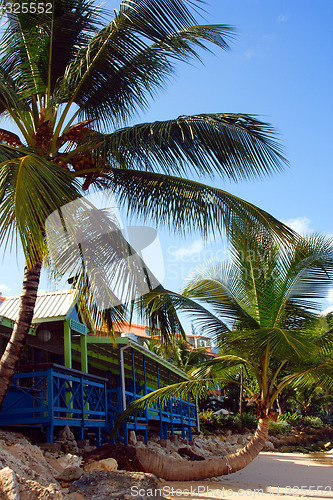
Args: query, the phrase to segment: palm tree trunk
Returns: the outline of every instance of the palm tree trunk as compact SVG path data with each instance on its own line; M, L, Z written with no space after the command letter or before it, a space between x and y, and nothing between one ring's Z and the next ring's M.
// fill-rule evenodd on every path
M249 444L237 452L229 456L209 458L203 461L181 462L146 449L144 448L136 448L136 454L143 468L144 472L149 472L154 474L158 477L166 480L177 481L202 480L203 479L232 473L242 469L248 465L259 453L262 449L268 436L269 418L260 418L258 424L256 432Z
M20 302L18 317L7 345L5 351L2 356L0 362L0 412L2 407L17 365L26 342L27 337L33 317L41 271L42 263L38 261L35 266L30 269L25 268L22 291Z

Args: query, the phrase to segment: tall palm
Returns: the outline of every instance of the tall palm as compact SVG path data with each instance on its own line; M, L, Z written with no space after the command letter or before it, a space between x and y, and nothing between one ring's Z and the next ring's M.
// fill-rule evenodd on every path
M243 365L248 375L256 381L257 387L255 391L243 384L249 395L249 403L257 404L258 426L255 435L246 447L228 457L212 458L200 463L176 463L166 459L162 460L144 450L138 450L138 456L145 470L170 480L196 480L237 471L252 461L261 450L268 436L269 420L277 417L272 407L277 397L286 387L301 388L314 385L325 387L333 387L333 334L332 330L316 338L311 327L319 306L317 300L325 296L333 278L333 242L316 235L298 242L294 247L284 248L275 244L267 238L262 239L259 246L251 246L251 239L238 241L232 251L230 263L212 262L200 268L190 279L182 294L154 292L146 300L156 309L171 301L174 307L190 314L197 327L202 329L205 334L216 334L221 351L220 356L201 365L192 372L192 380L161 389L138 401L127 413L150 404L155 399L163 400L171 395L184 396L190 391L197 396L217 382L221 384L232 381L237 382L236 375Z
M186 179L190 176L217 175L223 179L250 179L273 173L281 169L285 161L271 126L247 115L219 113L180 117L163 122L128 125L136 113L147 108L159 89L165 86L177 62L199 57L198 52L212 44L226 50L233 30L225 25L198 25L191 10L196 1L184 0L124 0L110 22L107 14L96 7L92 0L56 0L38 3L38 13L19 0L14 5L2 0L0 4L9 14L1 42L0 69L0 114L13 122L19 134L0 129L0 244L10 245L17 238L22 244L26 260L20 311L11 339L1 360L0 409L26 338L33 314L42 263L46 261L45 221L49 214L82 195L90 186L112 188L120 205L125 205L129 213L134 213L158 224L163 223L181 233L193 227L207 233L216 227L229 233L244 230L244 225L264 225L280 235L290 236L290 231L270 215L224 191Z

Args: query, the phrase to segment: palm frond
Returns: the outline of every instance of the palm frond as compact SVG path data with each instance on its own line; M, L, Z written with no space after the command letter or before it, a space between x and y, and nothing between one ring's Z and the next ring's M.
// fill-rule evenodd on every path
M80 188L78 183L71 174L55 164L32 154L25 155L7 160L0 164L0 244L4 244L5 248L13 243L15 235L20 238L28 265L32 265L38 260L43 260L46 251L45 238L45 222L48 216L60 206L77 198L80 193Z
M223 48L229 47L226 41L232 31L228 26L197 26L194 18L189 9L189 4L183 0L131 0L122 2L120 9L111 22L90 39L86 47L79 50L72 62L67 66L64 77L58 88L58 102L74 101L84 112L86 117L95 119L103 122L125 120L132 115L135 108L145 108L147 104L147 96L152 96L173 71L172 58L184 60L197 55L194 47L205 48L207 41Z
M198 303L180 294L166 290L157 289L144 296L142 299L141 298L143 306L149 310L150 315L159 314L159 311L167 310L169 315L173 315L175 311L181 311L184 313L189 315L201 333L211 337L219 337L229 330L227 325L206 308Z
M117 419L114 425L113 433L116 434L122 423L130 417L136 415L142 410L156 405L160 406L167 402L171 398L175 398L187 400L191 395L194 400L196 396L199 398L206 396L209 389L216 389L216 385L220 382L216 379L212 378L210 379L194 380L190 380L167 386L154 391L133 402Z
M33 13L31 8L27 14L22 7L13 10L6 25L1 51L1 60L6 71L15 76L21 92L25 92L26 96L44 94L49 83L52 93L58 79L63 76L66 68L73 59L79 50L86 46L90 39L102 25L103 12L95 7L93 1L87 0L54 0L50 2L40 2L39 7L43 6L43 11ZM18 0L18 4L22 4L22 0ZM52 4L52 10L48 6Z
M325 354L329 354L333 352L333 329L331 329L331 330L313 340L312 342L319 348L321 353Z
M315 384L318 387L324 387L326 388L333 387L333 361L329 360L310 367L304 370L300 370L299 372L289 374L283 378L278 387L276 392L273 396L272 399L284 388L288 386L301 389L307 387L311 386Z
M233 381L236 372L232 368L238 368L241 366L248 366L250 369L251 367L250 363L246 359L239 356L234 355L230 354L226 355L221 355L200 364L191 370L190 374L192 378L197 379L205 379L216 378L220 380L227 381Z
M221 319L239 323L246 324L247 328L254 329L259 327L259 325L249 312L250 306L249 302L241 289L239 277L234 268L229 264L211 261L201 266L188 277L187 283L181 295L194 300L208 304L213 310L215 315Z
M177 313L177 308L172 299L162 285L158 285L155 289L151 289L150 293L141 296L136 302L136 307L144 323L149 325L153 332L157 327L160 331L162 341L167 343L171 341L176 333L181 335L185 340L185 332Z
M273 232L274 236L278 239L282 238L292 240L294 236L293 231L266 212L251 204L224 191L190 180L149 172L144 172L127 169L110 168L110 173L104 176L105 186L113 189L120 205L125 207L129 215L141 217L159 227L164 225L181 234L186 234L191 227L199 230L204 236L217 231L221 234L225 233L230 237L236 233L244 235L249 231L264 230Z
M180 176L186 173L191 172L199 176L218 174L223 179L231 179L235 181L243 179L251 179L266 176L282 169L287 162L283 156L281 144L277 141L274 129L268 124L251 115L222 113L181 116L176 119L161 122L145 123L121 129L105 136L95 137L103 143L98 150L112 163L117 162L120 166L127 165L134 165L136 169L141 170Z

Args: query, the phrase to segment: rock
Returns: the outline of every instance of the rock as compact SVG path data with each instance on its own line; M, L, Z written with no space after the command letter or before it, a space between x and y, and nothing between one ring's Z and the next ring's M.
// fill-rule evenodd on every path
M57 490L54 484L51 484L47 487L43 486L38 482L30 480L26 480L28 481L23 481L20 485L20 500L65 500L61 492Z
M137 439L136 434L134 430L131 430L129 434L129 444L135 446L137 443Z
M280 441L277 437L273 436L269 436L268 439L271 442L276 446L277 445L279 445Z
M61 443L59 442L56 442L52 443L38 443L38 447L42 449L43 450L50 452L54 452L61 451Z
M87 463L94 461L98 461L107 458L113 458L117 461L118 465L118 469L132 471L142 471L142 467L137 457L136 452L137 448L119 443L114 444L110 443L97 448L91 452L83 454L84 461Z
M1 500L20 500L19 485L15 473L8 467L4 467L0 472L0 496Z
M116 460L112 458L106 458L108 459L104 459L97 461L95 461L90 463L85 466L85 470L86 472L97 471L116 471L118 467L118 464Z
M228 440L231 445L234 445L238 443L238 436L236 433L235 435L231 435L229 439Z
M24 438L19 438L16 443L9 446L2 441L0 441L0 469L8 467L15 472L18 479L29 480L36 481L42 485L47 487L51 483L56 483L54 477L58 474L57 470L48 464L40 448L31 444Z
M72 466L80 467L82 463L83 459L81 456L74 455L70 454L67 454L57 458L57 466L63 469Z
M58 435L60 439L62 439L70 441L75 441L75 437L67 424L59 433Z
M176 444L177 446L179 443L178 435L176 434L170 434L169 439L171 442Z
M155 476L151 474L136 472L115 471L111 472L101 471L96 471L83 476L72 484L69 490L71 492L78 492L90 500L132 500L136 497L142 500L151 500L151 498L156 498L163 499L161 488Z
M237 443L243 446L244 446L247 440L246 441L246 436L244 435L239 435L237 441Z
M188 460L193 461L201 461L205 458L193 452L190 448L186 447L184 447L178 449L178 454L183 457L188 457Z
M74 454L78 453L78 446L74 436L74 435L67 424L59 433L56 442L61 444L61 448L64 453L69 453Z
M264 451L274 451L275 448L273 443L271 441L267 440L264 445L263 450Z
M80 478L84 472L80 467L76 466L67 466L61 473L57 478L59 480L71 482Z

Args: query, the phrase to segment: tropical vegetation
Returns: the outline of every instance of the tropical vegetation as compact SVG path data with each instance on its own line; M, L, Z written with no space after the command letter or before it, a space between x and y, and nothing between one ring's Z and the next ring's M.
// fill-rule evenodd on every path
M274 406L278 396L287 387L302 389L314 385L327 388L333 386L333 330L319 335L313 332L313 323L320 306L319 299L325 297L333 278L333 250L332 241L320 235L313 235L298 241L295 245L287 247L277 244L267 236L251 235L247 238L234 241L229 262L211 262L200 267L190 278L181 294L170 292L152 292L146 299L152 309L163 307L164 302L171 303L176 310L186 311L205 334L215 335L220 349L219 356L194 368L190 381L160 389L136 402L124 415L150 404L155 400L163 401L171 395L185 397L190 391L195 398L217 383L224 384L232 382L241 383L236 379L241 366L245 373L243 387L247 394L248 406L255 405L258 419L257 431L247 446L231 456L210 459L205 462L174 464L172 460L162 463L157 456L151 456L143 450L139 450L140 459L145 469L169 480L197 480L237 471L252 461L263 447L268 435L270 421L276 421L277 415Z
M191 229L207 233L220 230L230 234L245 231L249 224L253 227L266 226L280 236L291 237L291 232L273 217L254 206L222 190L189 179L215 175L222 179L252 179L280 171L286 162L273 128L255 117L243 114L223 113L182 116L165 121L133 125L132 120L138 113L147 109L160 89L166 85L178 62L200 59L202 52L212 46L226 50L234 31L227 25L199 25L192 10L199 6L199 0L123 0L118 11L111 15L90 0L40 0L38 12L20 0L15 3L15 10L7 0L1 0L0 6L5 22L1 34L0 73L0 112L2 120L9 120L14 129L0 129L0 242L8 251L15 243L22 246L26 262L19 313L11 337L0 363L0 409L24 346L33 315L42 264L52 265L47 250L45 225L49 214L58 213L65 233L67 229L61 210L63 206L79 199L87 189L112 188L119 204L132 214L158 225L163 224L182 234ZM74 285L89 289L89 280L76 278Z

